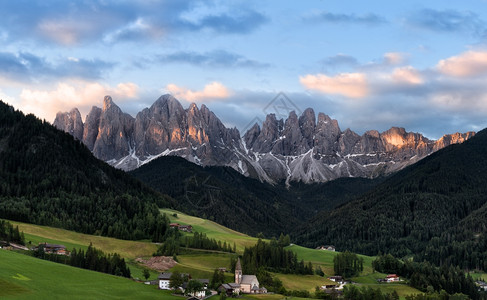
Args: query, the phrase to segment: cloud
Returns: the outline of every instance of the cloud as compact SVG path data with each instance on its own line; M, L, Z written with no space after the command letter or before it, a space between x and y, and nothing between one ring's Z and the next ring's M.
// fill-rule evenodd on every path
M406 21L409 25L423 29L439 32L468 32L472 34L483 34L485 30L485 22L479 18L479 17L476 13L469 11L445 10L423 9L424 10L417 11L409 15Z
M249 59L241 55L223 50L216 50L209 52L202 53L183 51L176 52L169 54L157 56L157 60L164 63L186 63L199 66L205 66L224 68L232 67L253 68L266 68L270 65Z
M112 43L116 41L134 41L147 39L151 40L157 40L163 37L166 32L163 27L157 26L148 22L142 18L138 18L138 19L118 29L113 32L108 33L104 38L104 42Z
M56 87L52 90L30 89L23 89L20 94L20 101L19 108L26 113L32 113L51 122L53 121L57 112L62 111L68 111L75 107L79 109L83 116L87 114L90 108L94 105L99 105L105 95L110 95L119 102L128 99L135 99L138 95L138 86L132 82L121 83L114 87L94 82L90 82L79 80L72 80L58 83Z
M300 77L300 83L308 89L315 90L328 94L339 94L351 98L362 98L368 95L368 88L366 75L362 73L342 73L332 77L322 74L312 75L308 75Z
M317 13L304 17L305 20L317 22L337 23L348 24L375 25L383 24L387 22L386 19L376 14L370 13L360 15L352 14L342 14L332 13L324 11Z
M0 52L0 77L7 78L12 81L27 82L37 81L44 78L71 78L100 79L103 73L113 68L114 64L112 63L96 59L89 60L81 58L77 58L71 57L60 59L54 64L48 61L44 58L28 52L13 53L7 52Z
M404 54L397 52L389 52L384 54L384 63L388 65L397 65L401 64L405 61L405 57Z
M241 7L238 9L234 9L224 13L216 14L208 14L196 20L187 22L181 21L175 22L179 26L186 27L193 30L209 29L215 32L222 33L234 33L245 34L253 31L268 21L267 17L257 11Z
M352 56L344 54L337 54L337 55L326 58L328 59L323 60L323 63L327 66L335 67L340 66L354 66L358 65L358 62L356 58Z
M392 74L391 77L396 83L403 83L415 85L422 84L424 81L422 76L419 71L418 71L414 68L411 66L406 66L408 67L403 67L394 69Z
M210 31L214 34L246 34L252 32L268 21L266 16L241 4L229 3L219 4L226 9L217 13L212 9L215 5L212 1L208 2L174 0L162 1L83 1L79 2L65 1L19 1L3 2L0 18L6 32L1 34L2 38L6 36L10 41L29 40L47 42L63 46L71 46L100 41L111 43L132 41L137 42L142 40L157 41L169 33Z
M448 58L440 61L437 66L438 71L444 74L452 76L461 77L470 77L482 75L487 74L487 51L468 51L459 55Z
M179 99L183 99L190 102L206 101L210 102L212 101L224 99L229 97L232 93L222 83L218 82L213 82L208 84L200 91L193 91L184 87L177 86L176 84L167 84L166 88L175 98Z

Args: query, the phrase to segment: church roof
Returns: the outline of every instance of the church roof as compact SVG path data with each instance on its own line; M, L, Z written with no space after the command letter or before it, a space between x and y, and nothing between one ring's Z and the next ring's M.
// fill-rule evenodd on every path
M238 258L236 265L235 270L240 270L241 272L242 269L240 261L240 258Z
M242 278L241 282L239 283L244 284L251 284L255 282L259 283L258 282L258 281L255 275L243 275Z

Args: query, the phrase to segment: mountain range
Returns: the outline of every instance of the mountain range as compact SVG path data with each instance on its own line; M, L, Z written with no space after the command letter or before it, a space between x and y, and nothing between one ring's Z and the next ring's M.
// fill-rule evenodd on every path
M39 120L32 114L27 115L0 101L0 218L43 225L55 226L86 233L109 236L126 239L152 239L159 242L165 232L167 219L160 213L158 207L172 207L176 204L171 197L161 194L146 186L125 172L112 167L96 158L85 146L70 135L59 130L47 122Z
M448 145L462 142L473 136L475 132L448 134L435 141L429 139L418 133L407 132L404 128L393 127L381 133L375 130L367 131L361 136L349 129L342 131L337 121L322 113L316 115L313 109L307 108L299 117L293 110L286 119L277 119L274 114L269 114L261 126L256 124L241 136L237 128L226 128L219 118L204 105L199 108L193 102L186 110L172 95L163 95L150 107L139 112L135 118L124 112L115 104L109 95L104 98L103 108L93 107L83 123L79 110L75 108L69 112L59 112L54 121L54 126L71 134L86 145L96 157L118 168L125 170L133 170L157 157L171 155L180 156L191 162L204 166L229 166L245 175L272 183L299 181L307 183L328 181L343 177L361 177L372 178L393 173Z
M326 243L333 243L339 249L346 249L366 254L389 253L399 257L414 256L415 261L427 260L438 265L458 265L465 269L487 269L487 238L485 225L487 221L487 160L485 155L487 148L487 130L486 128L464 143L450 146L440 150L418 162L390 176L368 192L331 211L323 211L297 229L293 234L297 242L309 246Z

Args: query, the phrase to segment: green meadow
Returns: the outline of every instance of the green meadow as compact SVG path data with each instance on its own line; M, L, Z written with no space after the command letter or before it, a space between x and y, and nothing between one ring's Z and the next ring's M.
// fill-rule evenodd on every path
M15 226L19 225L19 230L24 232L26 238L26 242L31 241L37 243L47 241L67 246L70 251L73 248L86 248L91 243L97 248L107 253L112 253L116 252L125 258L131 258L151 256L157 249L157 245L149 242L141 241L135 241L123 240L100 236L85 234L58 228L50 227L10 221Z
M97 272L72 267L35 258L15 252L0 249L0 299L7 299L128 299L152 299L156 298L171 299L182 299L172 296L166 292L158 290L156 286L150 286L128 279Z
M166 214L169 218L171 222L187 225L192 225L194 231L205 233L209 237L223 242L225 241L231 245L236 244L237 250L238 253L242 253L245 247L249 247L254 245L258 239L225 227L212 221L187 215L177 211L168 209L161 209L161 212ZM177 214L177 217L174 217L173 214Z
M90 243L107 253L117 252L127 260L133 278L144 279L142 273L145 267L134 262L135 257L149 257L157 250L157 245L147 241L130 241L78 233L62 229L17 222L11 222L24 232L27 241L35 245L41 242L64 244L68 249L77 248L86 249ZM316 286L333 283L326 277L334 275L333 266L333 259L339 252L310 249L296 245L285 247L298 255L298 259L312 262L314 268L320 266L325 274L324 278L316 275L273 274L282 281L285 288L289 290L306 290L313 293ZM193 226L194 231L206 233L210 238L236 244L238 253L242 253L245 247L253 246L257 241L257 239L230 229L211 221L187 215L177 211L164 209L160 213L166 213L172 222ZM193 278L205 278L210 279L215 269L221 267L230 268L230 258L236 254L209 251L188 251L178 257L179 263L169 271L178 271L191 274ZM364 271L352 280L361 286L370 286L388 292L396 290L402 299L408 294L415 294L420 292L404 284L378 284L376 280L380 278L384 278L386 274L374 272L371 265L374 257L359 255L364 261ZM0 289L7 291L11 294L22 295L30 293L37 297L38 292L27 285L16 282L22 279L11 280L0 277ZM142 286L149 289L154 288L125 279L99 273L73 268L77 270L94 273ZM265 295L263 296L246 296L246 299L283 299L282 295ZM233 281L233 274L228 272L224 274L228 283ZM156 279L159 272L151 270L149 280ZM25 264L41 261L27 256ZM164 299L172 299L161 291L156 290L159 296L164 294ZM92 295L100 295L101 291L95 289ZM30 277L20 272L18 273L23 276ZM74 282L71 292L75 290ZM474 276L482 277L483 273ZM70 279L66 276L65 281Z

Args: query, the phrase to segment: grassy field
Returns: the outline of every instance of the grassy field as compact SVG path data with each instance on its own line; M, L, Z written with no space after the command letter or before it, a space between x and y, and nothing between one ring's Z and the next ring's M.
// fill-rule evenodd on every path
M30 241L38 243L39 242L49 241L53 243L63 244L70 249L73 247L80 248L78 247L86 248L91 242L93 246L107 253L118 252L123 258L131 258L151 256L157 249L157 245L149 242L139 241L131 241L79 233L58 228L22 223L13 221L9 221L15 226L19 225L19 230L24 232L26 238L26 242Z
M237 248L237 252L242 253L245 247L249 247L255 245L258 239L239 232L233 230L218 224L212 221L191 216L182 213L177 211L166 209L161 209L161 213L166 213L169 218L171 222L187 225L192 225L194 231L206 233L208 237L224 242L225 241L231 245L236 244ZM174 217L173 214L177 214L177 217Z
M172 296L166 292L158 290L156 286L150 286L128 279L68 266L34 258L26 255L0 249L0 299L7 299L128 299L152 299L156 298L171 299L182 299Z
M334 282L330 280L325 277L321 277L316 275L305 275L283 274L273 273L274 276L278 278L282 281L284 287L289 290L306 290L311 293L315 293L315 286L321 286L327 284L334 284Z
M475 280L480 280L487 281L487 273L479 272L470 272L469 275Z
M68 249L77 248L82 248L86 249L90 242L96 247L106 252L117 252L127 259L133 278L143 279L142 272L144 268L133 261L137 257L149 257L156 249L158 245L145 241L129 241L78 233L61 229L49 227L15 222L11 223L18 225L20 230L24 231L27 242L31 241L34 246L40 242L46 242L66 245ZM310 261L315 266L320 266L325 273L325 278L314 275L303 276L288 274L273 274L282 281L285 288L289 290L307 290L314 293L315 287L332 283L326 277L333 275L333 258L340 252L335 252L311 249L295 245L291 245L285 248L294 252L298 255L298 259L302 259L306 262ZM192 225L195 231L206 233L209 237L237 245L237 252L242 253L245 247L253 246L257 241L257 239L227 228L211 221L183 214L176 211L164 209L160 211L166 213L172 222ZM169 271L179 270L178 271L191 274L193 278L205 278L210 279L215 268L222 267L229 268L230 258L235 254L219 253L198 253L178 255L179 263ZM371 264L374 257L358 255L364 259L364 271L352 280L360 285L369 286L388 292L396 290L402 298L408 294L420 293L419 291L403 284L378 284L376 279L385 277L385 274L373 272ZM8 290L13 291L26 289L23 285L11 285ZM250 299L282 299L281 295L274 295ZM151 270L149 279L156 279L159 273ZM233 274L225 273L228 282L233 281ZM471 274L476 277L482 277L485 273ZM0 280L0 288L6 283ZM177 217L172 216L177 213Z
M178 271L191 274L193 278L211 279L213 273L216 268L223 267L229 268L230 259L233 254L219 254L216 253L212 254L206 254L186 255L182 255L178 256L179 264L172 268L170 271L178 270ZM233 282L234 278L233 273L228 273L228 271L225 275L227 282Z
M320 266L324 272L326 276L334 275L333 266L333 259L339 252L328 251L324 250L319 250L307 248L296 245L292 245L285 248L294 252L298 255L298 259L301 260L302 259L307 262L310 261L315 265ZM364 260L364 269L363 274L368 274L373 273L372 262L376 257L372 257L363 255L357 255Z

